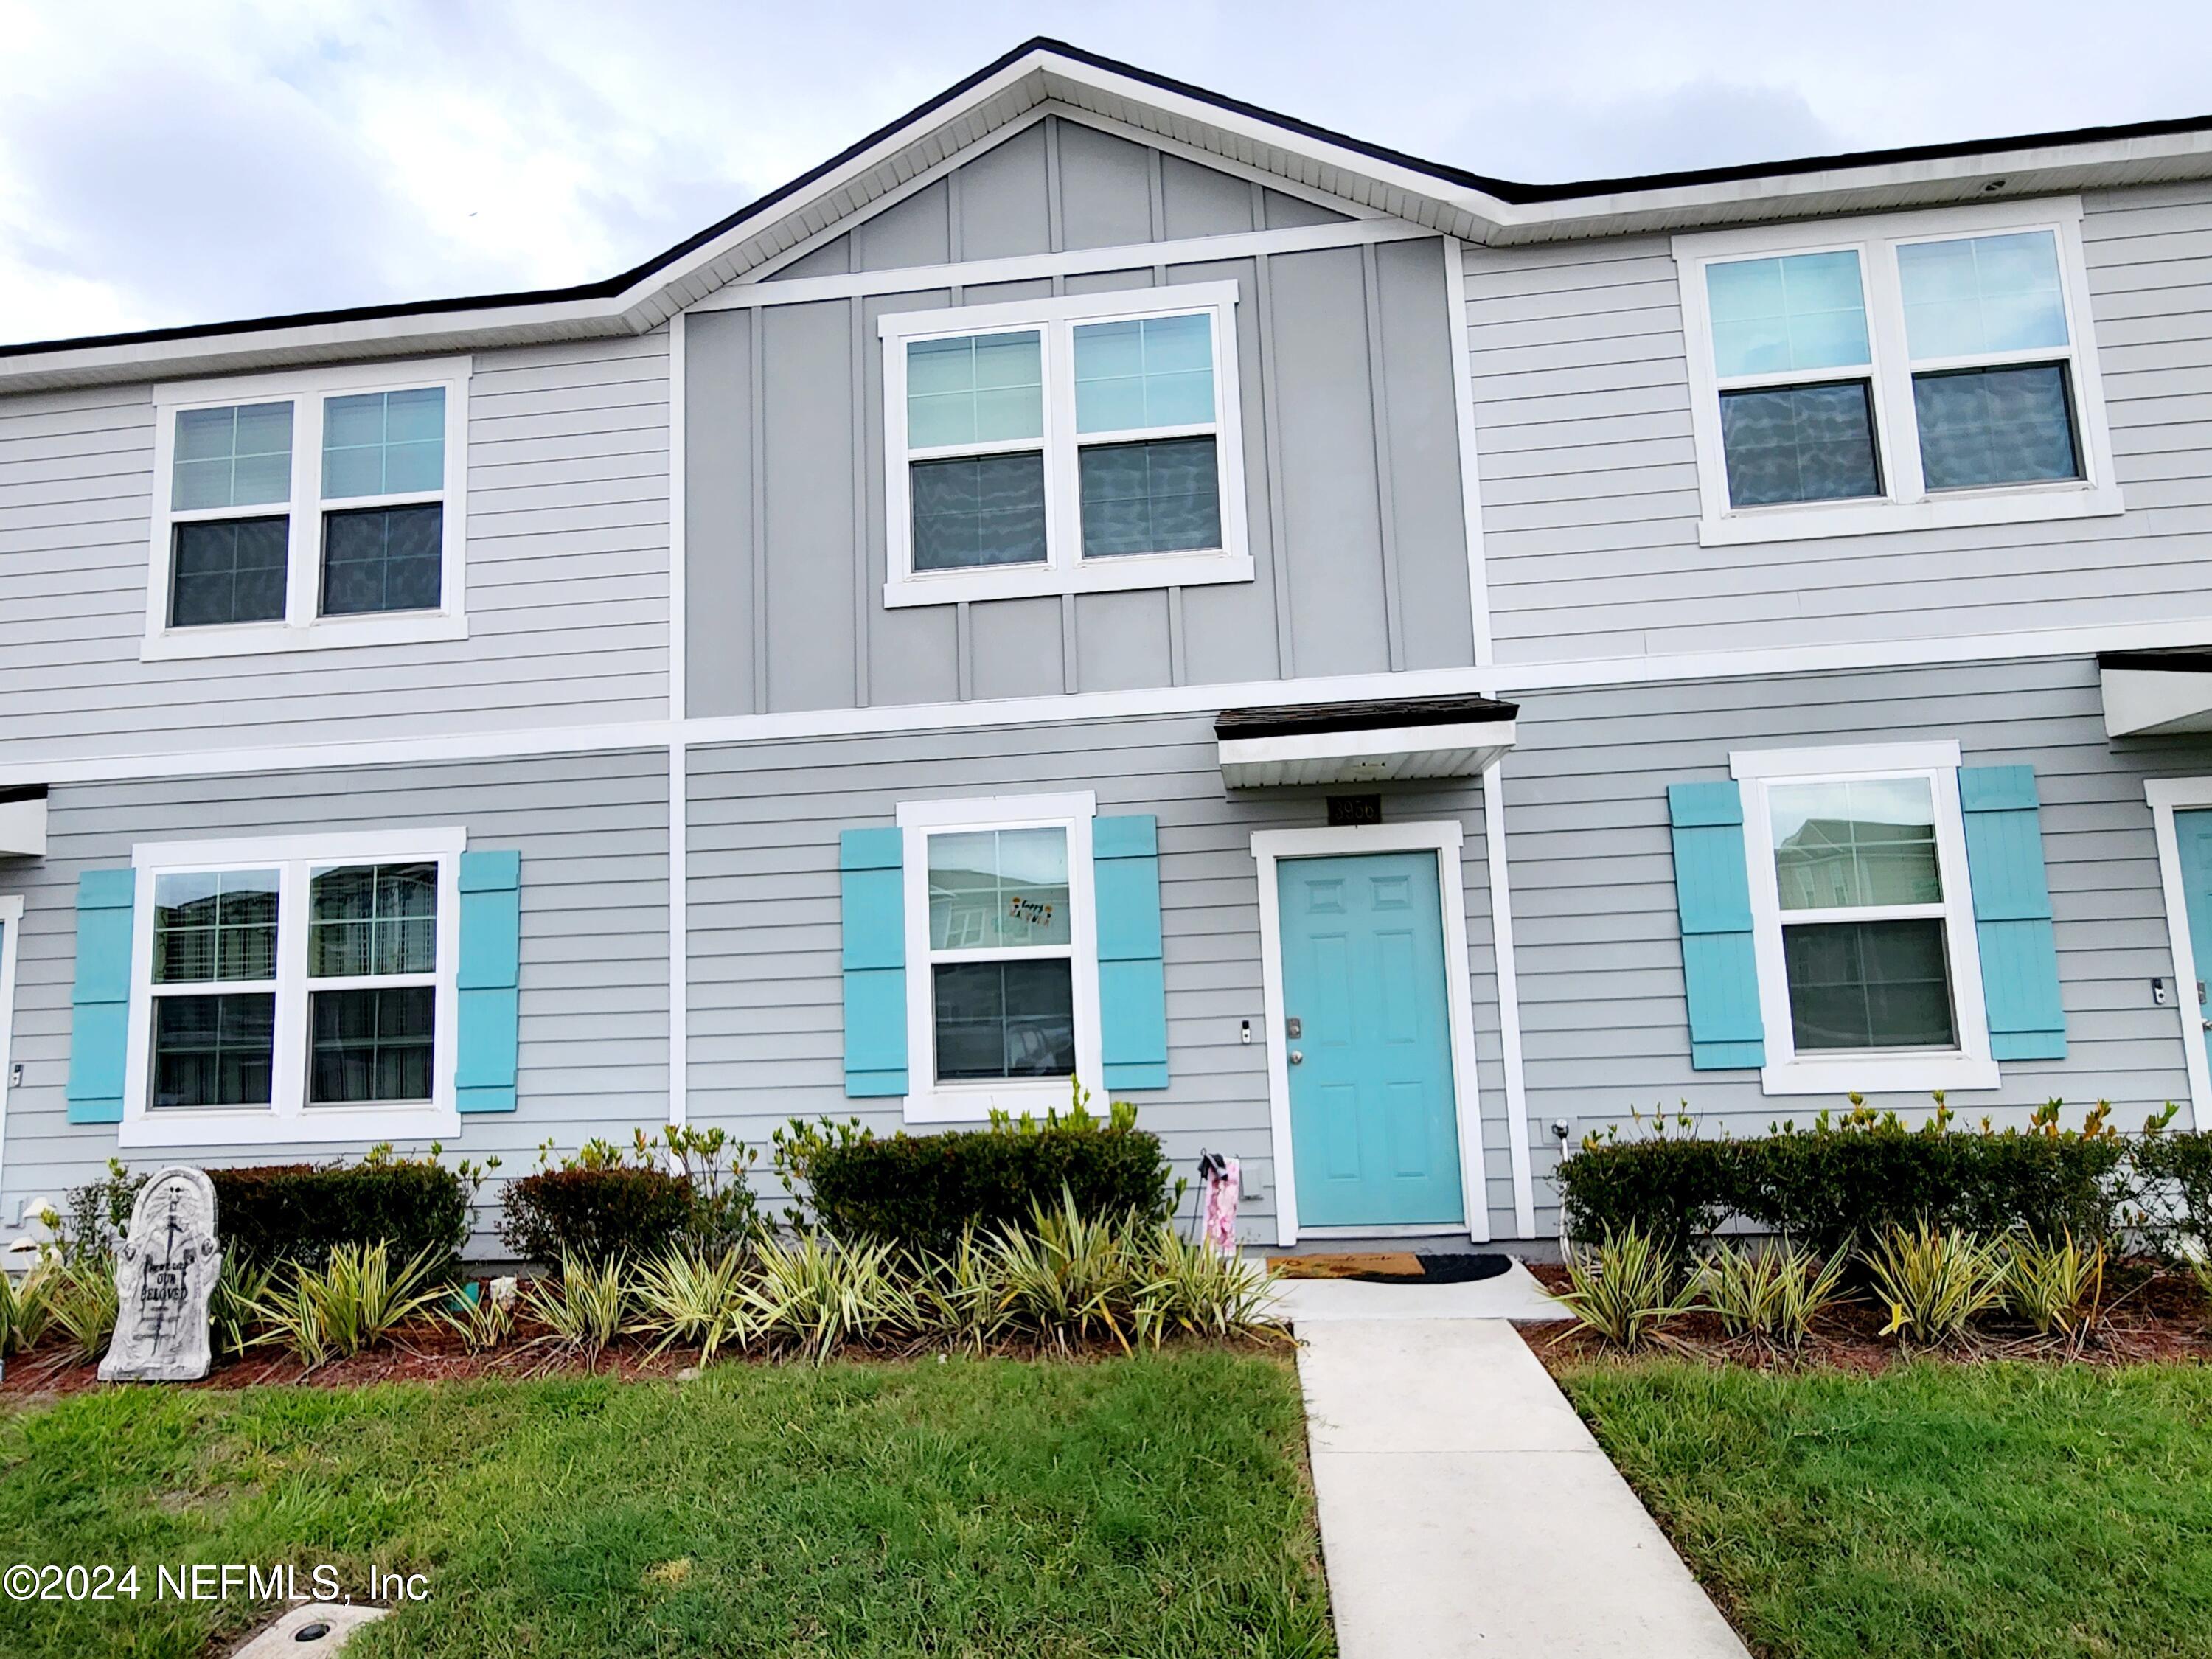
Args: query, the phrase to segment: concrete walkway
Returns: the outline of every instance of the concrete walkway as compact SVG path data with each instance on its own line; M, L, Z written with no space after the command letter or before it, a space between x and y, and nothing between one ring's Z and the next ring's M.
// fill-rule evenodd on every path
M1302 1330L1321 1320L1398 1320L1481 1319L1526 1321L1559 1321L1569 1316L1523 1264L1516 1260L1506 1273L1487 1279L1453 1284L1386 1284L1346 1279L1297 1279L1280 1281L1272 1310Z
M1325 1560L1342 1659L1747 1659L1747 1653L1511 1324L1498 1317L1405 1317L1294 1315ZM1475 1290L1483 1286L1378 1286L1309 1282L1291 1287L1302 1291L1361 1290L1382 1308L1423 1288Z

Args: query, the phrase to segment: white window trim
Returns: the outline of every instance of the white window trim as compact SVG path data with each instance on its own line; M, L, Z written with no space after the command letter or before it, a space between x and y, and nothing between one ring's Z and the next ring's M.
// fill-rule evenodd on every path
M456 1090L459 940L459 861L467 842L465 830L444 828L143 845L132 848L136 879L126 1080L118 1144L122 1148L210 1147L417 1139L458 1135L459 1130ZM312 1108L305 1101L308 1060L307 928L309 869L330 865L430 860L439 864L434 1094L429 1103ZM253 1108L150 1108L153 916L155 877L161 873L227 869L281 870L277 976L273 981L238 982L235 989L273 991L276 998L272 1103Z
M878 320L883 354L887 568L884 603L894 608L1026 596L1147 589L1254 580L1247 528L1236 318L1238 284L1223 282L887 314ZM1214 345L1214 422L1207 425L1143 429L1127 437L1165 437L1212 431L1217 437L1223 546L1218 550L1122 555L1086 561L1082 556L1073 338L1078 325L1194 313L1211 315ZM953 455L1038 447L1044 450L1048 557L1043 564L919 573L913 568L908 462L915 453ZM906 434L906 346L914 341L1033 330L1043 336L1044 416L1042 440L910 452ZM1088 434L1084 441L1099 442L1116 434Z
M1991 1054L1957 778L1961 755L1955 741L1745 751L1730 754L1730 772L1741 786L1746 855L1766 1062L1760 1075L1764 1094L1782 1096L1996 1089L2000 1068ZM1954 1050L1832 1052L1801 1058L1795 1051L1766 792L1776 783L1842 781L1903 776L1924 777L1931 789L1958 1048Z
M902 1103L905 1121L930 1124L982 1122L995 1109L1018 1115L1067 1108L1070 1087L1066 1078L939 1083L935 1076L933 1007L928 924L927 837L933 834L1031 828L1060 828L1066 833L1070 884L1072 984L1077 1076L1092 1094L1103 1099L1092 831L1097 803L1092 792L900 803L896 819L901 830L909 1090Z
M2212 809L2212 776L2153 779L2145 781L2146 798L2152 809L2163 900L2175 978L2172 1002L2180 1032L2191 1104L2191 1124L2201 1129L2212 1121L2212 1063L2209 1063L2203 1019L2212 1016L2212 1008L2199 1004L2194 994L2196 984L2212 972L2212 963L2198 963L2189 922L2187 896L2179 852L2176 811Z
M2124 509L2115 475L2081 236L2081 208L2078 197L2033 201L1978 204L1936 210L1680 235L1671 244L1679 274L1701 502L1698 534L1701 545L1730 545L1903 531L2081 519L2118 514ZM2024 362L2069 359L2083 479L1929 494L1923 484L1895 248L1899 243L2038 230L2054 233L2069 338L2069 347L2015 354ZM1705 273L1713 263L1816 252L1856 252L1859 256L1872 362L1870 370L1827 369L1751 377L1761 384L1822 383L1863 374L1873 383L1877 452L1887 497L1733 508L1729 503ZM1992 354L1960 362L2000 364L2007 355Z
M1297 1211L1285 1028L1287 1001L1282 970L1279 861L1296 858L1425 850L1437 854L1451 1055L1464 1218L1461 1224L1304 1230L1304 1237L1327 1237L1341 1231L1363 1237L1466 1234L1473 1243L1490 1241L1489 1207L1478 1091L1463 872L1464 827L1456 818L1334 828L1254 831L1251 853L1257 865L1272 1152L1279 1245L1295 1245L1303 1236Z
M468 390L473 359L461 356L167 383L152 389L156 429L143 661L162 661L466 639L465 571ZM444 503L441 607L431 611L327 617L319 617L323 520L326 511L430 501ZM324 399L329 396L433 387L446 393L445 483L441 490L323 501L321 491ZM289 516L285 618L279 622L176 628L169 626L172 527L180 520L268 515L282 510ZM172 511L174 440L179 413L192 409L287 401L294 405L291 489L289 502L260 507L179 513Z

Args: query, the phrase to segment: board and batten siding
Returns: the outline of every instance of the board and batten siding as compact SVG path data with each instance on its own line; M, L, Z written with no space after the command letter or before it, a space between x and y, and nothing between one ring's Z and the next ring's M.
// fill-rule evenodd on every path
M1951 1093L1963 1120L2021 1123L2031 1107L2058 1097L2077 1113L2101 1097L2113 1102L2117 1125L2132 1130L2171 1099L2189 1111L2183 1042L2196 1009L2154 1006L2149 981L2173 973L2145 779L2212 773L2212 745L2197 738L2109 743L2103 731L2098 674L2092 659L2066 659L1544 694L1527 700L1504 775L1516 959L1541 1233L1556 1231L1552 1121L1566 1119L1572 1136L1685 1103L1710 1133L1758 1134L1784 1119L1802 1123L1842 1100L1763 1095L1757 1071L1692 1071L1665 789L1670 782L1728 778L1730 750L1956 738L1966 766L2030 764L2035 770L2069 1040L2063 1060L2004 1061L1998 1091ZM1924 1113L1925 1096L1873 1096L1876 1107Z
M2081 234L2124 516L1709 548L1698 544L1698 495L1680 293L1668 238L1650 236L1524 249L1466 248L1467 309L1483 503L1483 546L1498 661L1504 664L1991 633L2161 620L2212 604L2212 564L2202 550L2212 516L2212 189L2191 183L2086 193Z
M689 653L690 714L720 715L985 699L1468 665L1474 644L1442 240L1434 238L1157 266L1141 256L1147 235L1200 235L1341 217L1127 140L1055 118L1029 130L787 268L780 276L884 269L885 292L805 303L690 312L686 319L688 638L714 644ZM1246 501L1255 580L1241 583L887 609L883 380L878 319L885 313L1225 280L1236 282ZM900 267L1113 244L1133 239L1132 267L1033 281L899 290Z
M66 1115L77 876L83 869L128 866L136 843L459 825L475 849L518 849L521 855L519 1110L465 1116L448 1152L478 1161L498 1154L505 1177L529 1172L535 1147L550 1136L568 1151L594 1135L626 1140L633 1126L654 1130L666 1120L668 1075L668 787L665 751L70 786L51 793L49 855L42 861L0 863L0 891L24 896L12 1059L23 1067L23 1084L7 1091L4 1161L0 1163L0 1224L14 1224L29 1197L61 1199L68 1188L98 1177L117 1149L113 1126L69 1124ZM357 1157L366 1146L270 1144L181 1153L190 1160L238 1165ZM133 1169L152 1169L171 1156L151 1147L125 1155Z
M408 736L660 718L666 713L669 601L667 335L646 336L477 353L470 391L466 605L471 637L463 641L142 663L153 499L154 410L143 385L0 398L0 758L7 761Z
M881 1134L900 1127L897 1102L847 1099L842 1079L838 831L893 823L899 801L1095 789L1100 814L1152 813L1158 827L1170 1086L1133 1094L1144 1127L1159 1133L1180 1175L1189 1176L1202 1149L1240 1157L1262 1190L1241 1207L1247 1237L1273 1239L1276 1181L1270 1133L1255 830L1318 827L1326 815L1320 791L1260 792L1224 799L1209 718L1202 716L695 749L690 752L689 1118L759 1145L790 1115L857 1116ZM1479 787L1470 781L1393 793L1385 807L1393 822L1453 817L1465 826L1463 877L1491 1227L1501 1237L1514 1231ZM1240 1021L1252 1021L1254 1042L1240 1042Z

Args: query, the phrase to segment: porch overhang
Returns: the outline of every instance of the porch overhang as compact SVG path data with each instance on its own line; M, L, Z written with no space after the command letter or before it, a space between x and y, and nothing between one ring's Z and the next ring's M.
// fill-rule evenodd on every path
M0 789L0 858L43 858L46 850L47 799L45 787Z
M1514 744L1517 706L1480 696L1393 699L1224 710L1216 719L1215 728L1224 786L1232 789L1369 783L1474 775Z
M2098 657L2105 721L2108 737L2145 737L2212 732L2212 649L2172 651L2103 653Z

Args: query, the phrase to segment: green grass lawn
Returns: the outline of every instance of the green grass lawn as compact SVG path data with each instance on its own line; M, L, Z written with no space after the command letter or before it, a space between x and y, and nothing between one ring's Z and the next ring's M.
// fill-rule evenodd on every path
M1093 1364L965 1360L827 1367L724 1365L687 1384L586 1379L243 1391L104 1390L0 1417L0 1562L137 1565L141 1599L96 1607L0 1602L0 1654L200 1656L210 1634L243 1632L267 1610L152 1600L155 1568L184 1563L332 1563L355 1588L375 1568L426 1574L429 1597L356 1638L348 1659L396 1655L689 1656L1305 1656L1334 1654L1310 1498L1300 1468L1303 1426L1294 1372L1279 1358L1193 1350Z
M1755 1650L1771 1659L1836 1659L1868 1655L2027 1659L2212 1655L2212 1370L2193 1365L1911 1364L1875 1378L1826 1371L1784 1375L1668 1360L1578 1365L1560 1379L1601 1442Z

